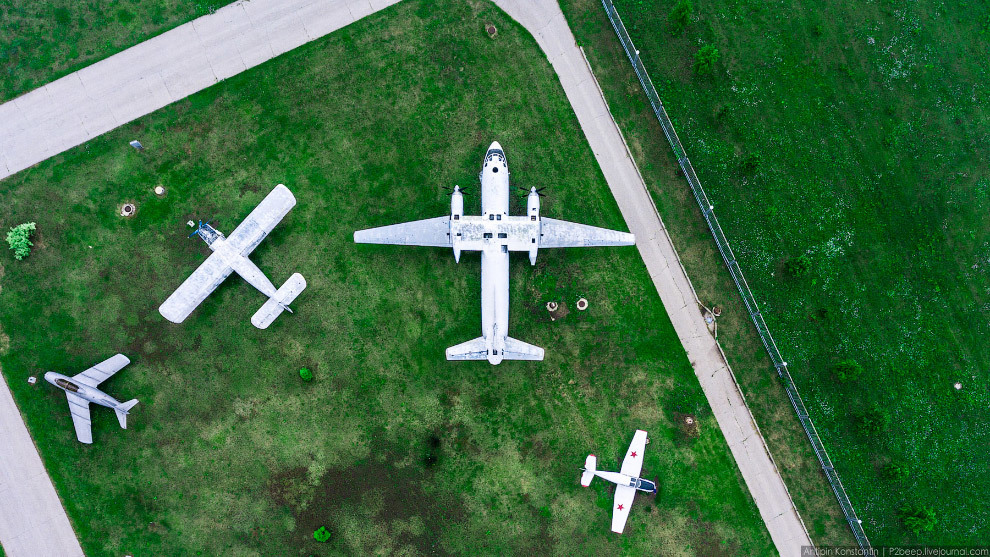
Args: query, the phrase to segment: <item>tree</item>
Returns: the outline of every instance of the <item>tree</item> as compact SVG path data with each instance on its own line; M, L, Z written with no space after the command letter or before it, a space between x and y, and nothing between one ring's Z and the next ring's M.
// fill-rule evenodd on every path
M811 261L807 254L802 254L801 256L788 260L784 265L784 274L792 278L800 278L808 274L811 268Z
M714 45L709 44L703 46L696 52L694 70L699 75L714 74L716 65L720 57L720 53Z
M896 481L906 481L910 476L910 469L907 463L901 460L893 460L884 467L883 471L886 476Z
M833 370L840 382L844 382L853 381L861 377L864 371L863 367L856 361L852 359L847 359L840 362L834 366Z
M313 374L309 369L304 367L299 370L299 374L302 379L307 382L311 381L313 378Z
M315 540L322 543L328 541L331 536L330 532L327 530L325 526L322 526L314 532L313 536Z
M937 524L937 518L934 511L930 506L913 504L914 505L904 505L899 511L900 517L905 526L917 536L924 532L931 532Z
M674 36L680 36L683 32L690 21L693 11L693 7L690 0L679 0L669 14L669 20L671 31Z
M855 422L855 428L857 432L865 438L874 438L883 434L888 428L890 424L890 416L882 410L879 405L874 404L867 409L856 411L853 415Z
M22 260L30 254L30 247L34 245L29 239L30 235L36 228L36 223L32 222L28 223L24 223L15 227L11 228L6 237L7 242L12 250L14 250L14 257L18 260Z

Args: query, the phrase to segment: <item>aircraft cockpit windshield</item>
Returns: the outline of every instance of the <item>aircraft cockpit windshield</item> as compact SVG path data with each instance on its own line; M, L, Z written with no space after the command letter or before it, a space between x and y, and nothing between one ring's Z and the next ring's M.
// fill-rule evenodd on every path
M56 382L57 385L71 392L79 392L79 387L75 384L65 379L57 379Z

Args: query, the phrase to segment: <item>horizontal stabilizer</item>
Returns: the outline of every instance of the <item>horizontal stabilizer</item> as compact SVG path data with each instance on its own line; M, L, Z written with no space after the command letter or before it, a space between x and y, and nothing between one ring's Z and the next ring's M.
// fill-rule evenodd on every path
M581 485L585 487L589 486L595 474L597 462L597 459L595 455L589 455L586 460L584 471L581 478Z
M446 360L485 360L489 357L485 337L478 337L478 338L447 348L446 355Z
M504 350L504 359L517 360L543 360L544 356L544 350L540 347L526 343L507 336L505 343Z
M295 272L275 293L252 317L251 321L254 326L260 329L266 329L307 286L305 279L301 274Z
M119 405L115 407L115 411L119 421L121 428L126 429L126 417L130 409L134 407L138 403L138 399L132 399Z

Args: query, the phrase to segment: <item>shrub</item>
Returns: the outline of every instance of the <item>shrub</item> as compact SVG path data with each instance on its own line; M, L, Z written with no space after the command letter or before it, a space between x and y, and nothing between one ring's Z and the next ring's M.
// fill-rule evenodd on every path
M905 461L893 460L882 469L885 476L896 481L902 481L907 480L910 476L910 469Z
M36 225L33 221L29 223L24 223L15 227L11 228L6 237L7 242L12 250L14 250L14 257L18 260L22 260L30 254L30 248L33 244L29 239L30 235L36 229Z
M884 433L888 428L890 424L890 418L888 414L882 411L879 406L875 405L867 409L859 411L854 414L855 426L857 432L865 438L874 438Z
M751 175L755 173L759 166L761 161L761 156L757 153L751 153L744 158L741 162L740 167L741 172L745 175Z
M710 74L714 74L716 65L720 57L718 49L713 45L703 45L696 53L694 68L695 72L700 75Z
M864 369L859 363L852 359L847 359L836 364L833 369L840 382L854 381L863 375Z
M788 260L784 266L784 274L792 278L800 278L807 275L810 271L811 267L811 261L807 254L802 254L801 256Z
M916 535L920 535L923 532L931 532L937 524L937 520L934 511L931 507L922 505L904 505L899 511L900 518L906 527Z
M324 525L320 527L320 528L313 532L313 536L315 540L322 543L326 542L330 539L331 535Z
M304 367L299 370L299 374L302 379L307 382L311 381L313 378L313 374L309 369Z
M680 36L683 32L690 21L693 11L693 7L690 0L679 0L669 14L669 20L671 32L674 36Z

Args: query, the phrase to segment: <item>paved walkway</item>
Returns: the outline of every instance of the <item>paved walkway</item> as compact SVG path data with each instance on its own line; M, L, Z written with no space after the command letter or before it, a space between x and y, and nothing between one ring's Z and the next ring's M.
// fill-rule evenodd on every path
M810 538L763 440L720 348L708 330L698 306L696 295L645 185L603 98L601 90L558 5L555 0L493 0L496 4L533 34L554 68L630 230L637 236L637 245L666 309L699 379L721 429L779 553L788 557L800 555L801 546L811 545Z
M67 556L84 556L59 499L4 379L0 373L0 541L8 557ZM64 404L62 409L67 411L68 407Z
M398 2L394 0L251 0L237 2L144 42L19 97L0 106L0 179L15 173L232 76Z
M399 0L255 0L235 3L72 74L0 106L0 175L1 179L294 48L347 25ZM780 554L798 556L800 546L812 544L717 343L710 336L698 308L696 297L661 220L587 64L557 4L551 0L493 0L532 33L553 66L631 231L637 235L637 245L745 480ZM80 555L79 546L9 392L0 376L0 438L11 443L0 443L0 541L10 557L45 555Z

